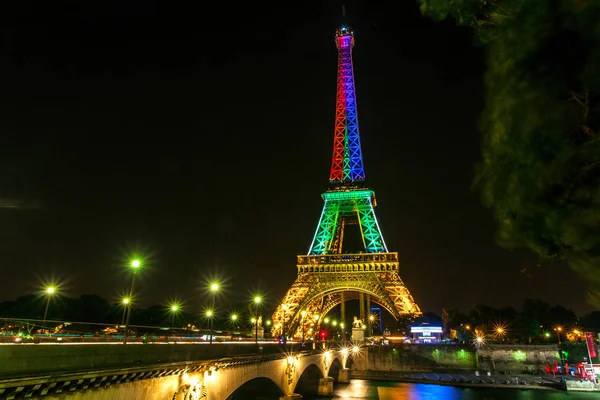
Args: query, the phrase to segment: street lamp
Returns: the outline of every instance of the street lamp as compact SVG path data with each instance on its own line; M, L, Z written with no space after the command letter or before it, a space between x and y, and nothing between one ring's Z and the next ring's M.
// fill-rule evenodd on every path
M558 342L559 346L561 344L560 333L561 333L563 329L562 326L557 326L555 329L557 333Z
M125 323L125 319L126 313L130 303L130 298L126 297L122 299L123 308L123 312L122 317L121 326Z
M136 272L141 269L142 265L141 260L137 259L133 259L130 263L130 267L132 271L132 277L129 294L129 298L133 298L133 293L135 276ZM128 335L128 330L131 314L131 304L127 308L127 315L125 324L124 345L127 341Z
M375 316L372 314L370 315L369 316L369 337L372 337L373 335L373 324L375 320Z
M259 309L260 304L262 300L263 299L259 296L255 296L254 299L254 303L256 307L256 314L257 314L255 326L255 341L257 345L258 343L258 320L260 316Z
M215 282L214 282L210 284L210 291L213 293L215 293L219 291L220 287L219 283Z
M52 296L56 293L56 287L52 286L48 286L45 291L47 298L47 299L42 325L42 332L43 332L45 325L48 310L50 301Z
M209 340L209 344L212 344L212 337L213 339L212 330L212 324L214 313L212 310L207 310L205 313L206 317L208 320L208 324L209 336L210 336Z
M174 319L176 315L179 311L180 310L180 306L177 304L175 303L170 306L170 310L172 315L171 325L171 329L174 325Z

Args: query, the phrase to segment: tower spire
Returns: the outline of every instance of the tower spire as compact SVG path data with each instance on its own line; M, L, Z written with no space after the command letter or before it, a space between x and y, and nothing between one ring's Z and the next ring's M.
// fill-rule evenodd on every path
M366 178L363 164L359 133L352 55L352 49L354 45L354 35L352 29L346 25L336 30L335 40L338 51L337 93L333 153L329 180L331 184L349 184L361 182ZM345 14L345 6L343 6L343 14Z

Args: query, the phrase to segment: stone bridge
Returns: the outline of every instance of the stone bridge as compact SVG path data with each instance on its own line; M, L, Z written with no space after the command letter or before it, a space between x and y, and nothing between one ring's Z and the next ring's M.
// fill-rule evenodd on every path
M280 348L270 354L241 355L204 360L138 364L119 367L101 367L76 370L62 368L46 369L43 373L0 376L0 400L19 399L109 400L134 400L151 399L194 400L247 399L253 392L269 395L274 398L289 399L301 399L302 395L296 392L326 395L333 394L333 381L348 382L350 377L350 370L345 366L348 361L348 349L337 348L300 351L290 348ZM12 362L28 364L27 356L19 361L14 358L3 359L3 366ZM152 351L152 346L136 346L138 351ZM13 347L13 356L19 352L23 348ZM46 348L31 346L42 353Z

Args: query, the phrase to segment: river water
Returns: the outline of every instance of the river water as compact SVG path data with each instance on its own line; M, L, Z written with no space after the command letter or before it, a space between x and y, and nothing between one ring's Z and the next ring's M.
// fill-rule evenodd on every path
M353 380L347 385L336 385L334 399L394 400L543 400L586 400L600 398L600 394L534 390L502 388L498 389L490 388L473 389L429 384L421 384L375 381ZM314 398L303 396L306 400Z

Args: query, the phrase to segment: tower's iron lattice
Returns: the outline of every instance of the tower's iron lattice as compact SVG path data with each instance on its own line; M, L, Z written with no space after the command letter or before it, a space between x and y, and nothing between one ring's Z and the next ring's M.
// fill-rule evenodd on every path
M420 310L399 275L398 253L388 251L374 212L376 201L374 192L363 185L365 177L359 133L352 56L352 49L354 45L354 34L350 28L343 27L336 31L336 44L338 51L337 99L332 162L329 181L331 186L323 195L324 205L316 231L307 255L300 255L297 262L298 276L273 315L272 336L277 337L284 335L288 337L313 336L317 333L315 327L319 326L329 311L336 306L346 301L368 296L372 302L380 305L396 318L404 314L420 314ZM345 227L351 224L359 225L365 252L351 254L343 253Z

